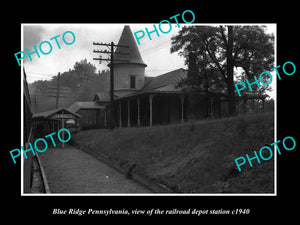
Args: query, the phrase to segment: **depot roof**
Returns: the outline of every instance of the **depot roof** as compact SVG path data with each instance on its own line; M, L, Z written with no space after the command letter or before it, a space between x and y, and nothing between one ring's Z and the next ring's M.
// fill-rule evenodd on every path
M76 102L72 104L72 105L68 107L68 110L74 113L78 112L81 109L102 109L106 107L100 105L93 101L94 102Z
M119 40L118 45L127 46L129 47L116 47L116 54L114 55L114 59L117 60L125 60L128 62L122 61L118 61L114 62L114 64L127 63L133 63L140 64L146 67L147 66L144 62L142 58L139 50L131 30L130 26L126 25L123 29L121 36ZM122 54L117 54L117 53L121 53Z
M71 110L65 109L67 108L60 107L60 108L48 111L36 113L34 113L32 117L33 119L42 118L47 119L51 117L52 115L57 114L65 113L66 114L71 114L75 116L76 117L80 118L82 116L78 114L70 111Z

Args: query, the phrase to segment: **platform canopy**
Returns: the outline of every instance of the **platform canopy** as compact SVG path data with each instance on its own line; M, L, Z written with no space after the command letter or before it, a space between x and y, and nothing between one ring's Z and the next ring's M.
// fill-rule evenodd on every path
M79 118L82 116L76 113L72 112L69 110L65 108L62 107L60 108L48 111L37 113L33 114L32 118L35 119L68 119Z

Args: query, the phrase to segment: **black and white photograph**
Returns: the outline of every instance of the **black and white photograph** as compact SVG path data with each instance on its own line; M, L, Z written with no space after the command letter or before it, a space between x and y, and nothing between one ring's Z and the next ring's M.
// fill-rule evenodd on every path
M250 150L257 150L269 143L274 143L274 99L276 92L271 84L261 87L252 76L275 67L275 44L276 24L242 25L228 24L165 24L160 27L150 24L110 24L102 25L80 24L62 25L58 24L36 25L23 24L23 41L28 57L23 60L24 89L26 108L24 112L31 118L26 120L24 143L32 142L39 151L30 159L24 160L24 165L31 164L24 168L24 193L35 193L58 194L106 194L110 193L121 194L229 194L275 194L275 169L274 158L264 161L271 154L266 151L261 151L266 157L249 160L244 165L235 159L248 153L250 158L256 156ZM70 131L71 140L63 146L58 139L58 131L63 128ZM241 91L240 98L233 84L246 80L252 90ZM262 76L266 84L271 81L272 77ZM58 43L46 41L55 36ZM36 172L28 171L33 165L37 167ZM147 35L138 42L139 33ZM31 46L39 46L35 53ZM172 30L167 35L160 31ZM49 134L56 140L52 144ZM228 60L228 50L232 56Z
M231 15L215 13L205 16L202 9L195 7L171 7L167 10L129 12L98 14L86 13L81 15L67 10L65 14L56 17L34 14L15 18L12 27L16 32L5 46L7 55L7 79L3 105L13 107L2 119L7 120L5 143L5 156L8 174L7 186L11 200L25 214L31 209L36 211L36 215L58 219L65 217L100 219L104 218L167 217L186 218L191 217L200 222L204 217L233 218L245 219L250 218L284 217L287 213L293 214L297 209L289 203L296 193L297 154L296 145L296 70L297 65L295 36L288 33L293 25L271 15L262 14L248 17L239 10Z

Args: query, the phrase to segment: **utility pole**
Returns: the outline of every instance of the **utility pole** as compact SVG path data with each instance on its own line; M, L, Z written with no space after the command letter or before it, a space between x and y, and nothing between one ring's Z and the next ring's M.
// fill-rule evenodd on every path
M103 53L110 54L110 58L103 58L102 59L101 54L99 58L93 58L93 60L99 60L99 62L100 64L102 60L105 61L109 61L110 73L110 101L111 111L110 109L111 117L111 129L114 129L115 125L114 116L114 71L113 67L114 63L115 62L119 61L128 62L128 60L116 59L114 59L114 54L117 55L128 55L129 53L116 52L114 51L114 47L122 47L129 48L129 46L125 45L115 45L113 42L109 43L105 43L93 42L93 45L107 46L109 49L109 51L105 50L95 50L92 52L97 53Z
M31 94L30 96L31 102L31 108L32 112L36 113L37 111L37 104L41 105L39 104L45 101L43 100L45 100L43 95L39 94L38 95L36 91L35 94Z
M61 87L60 82L60 73L58 73L57 78L57 85L55 86L48 87L48 94L51 94L47 96L50 97L55 97L56 99L56 109L58 108L59 104L59 100L62 98L69 98L65 95L68 94L69 90L65 87Z
M56 110L58 107L59 98L60 86L60 72L58 73L57 82L57 88L56 103Z

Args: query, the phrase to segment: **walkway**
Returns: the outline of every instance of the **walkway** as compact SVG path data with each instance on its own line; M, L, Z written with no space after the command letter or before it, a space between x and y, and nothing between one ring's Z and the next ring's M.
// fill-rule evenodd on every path
M106 193L152 193L148 189L132 180L127 179L125 176L92 156L80 150L68 145L64 148L59 148L59 147L48 149L44 152L39 154L40 159L47 178L48 183L51 193Z

